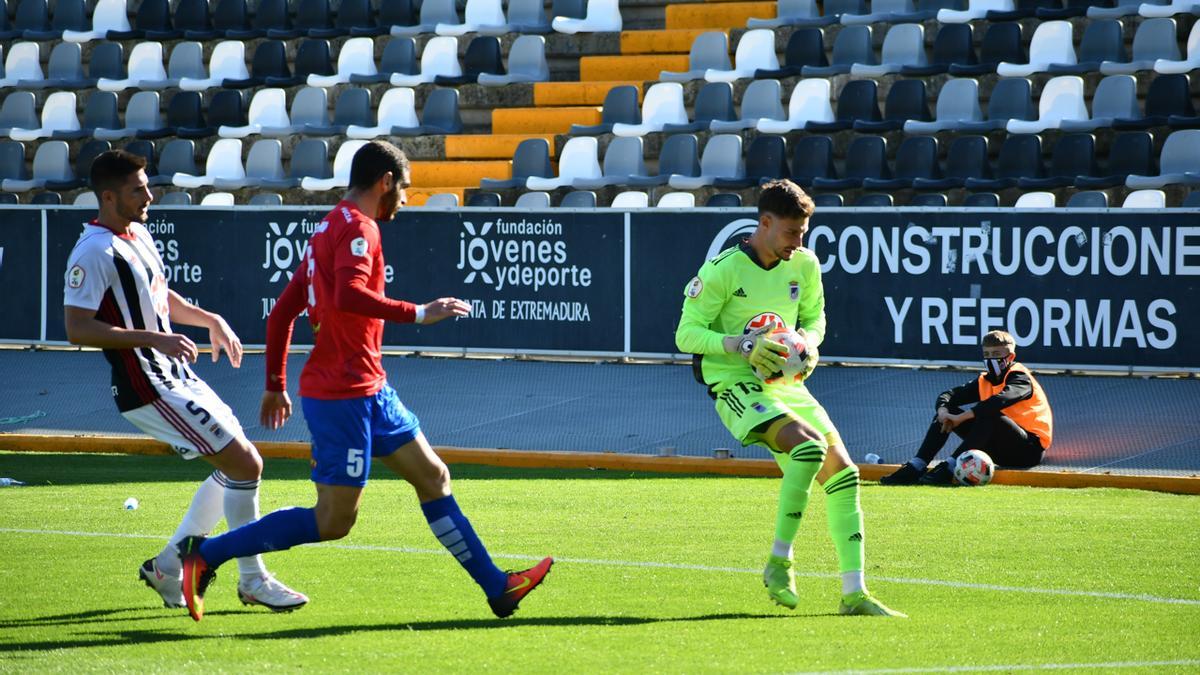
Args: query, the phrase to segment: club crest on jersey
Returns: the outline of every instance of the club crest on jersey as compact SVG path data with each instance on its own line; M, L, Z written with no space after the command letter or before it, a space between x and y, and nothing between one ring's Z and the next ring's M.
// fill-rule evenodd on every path
M770 312L759 314L751 319L745 326L744 333L752 332L765 326L782 327L786 327L786 322L777 314Z
M697 276L692 279L686 288L685 293L686 296L693 299L699 297L703 290L703 281Z
M800 293L800 285L798 281L790 281L788 285L789 291L789 296L791 301L798 301Z
M83 285L86 275L85 271L80 265L74 265L68 272L67 278L69 287L73 289L78 289Z
M359 237L352 240L350 245L351 253L356 256L361 257L366 257L368 252L368 244L364 237Z

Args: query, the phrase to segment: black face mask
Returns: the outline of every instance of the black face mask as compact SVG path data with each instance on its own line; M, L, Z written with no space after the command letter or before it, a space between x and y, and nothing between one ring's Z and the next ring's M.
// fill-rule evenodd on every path
M1007 356L1002 358L984 358L985 371L989 379L993 381L1000 381L1011 365L1011 362Z

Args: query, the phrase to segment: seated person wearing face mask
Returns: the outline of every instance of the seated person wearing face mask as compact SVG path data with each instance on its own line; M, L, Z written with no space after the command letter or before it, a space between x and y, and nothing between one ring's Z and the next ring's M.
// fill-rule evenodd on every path
M984 450L1000 467L1025 469L1037 466L1052 443L1053 415L1045 393L1029 369L1015 360L1015 340L1009 333L997 330L986 334L982 341L985 372L963 385L944 392L937 398L937 412L916 455L892 474L881 479L883 485L953 485L954 458L971 449ZM964 439L950 459L927 472L927 467L949 438L951 430ZM968 404L975 404L971 409L963 409Z

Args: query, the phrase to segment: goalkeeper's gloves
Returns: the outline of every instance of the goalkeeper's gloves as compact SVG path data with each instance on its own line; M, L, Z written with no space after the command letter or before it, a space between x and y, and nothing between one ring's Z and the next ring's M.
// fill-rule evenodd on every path
M786 361L787 348L783 345L770 339L769 335L773 329L773 325L766 325L743 335L737 335L729 336L724 339L724 345L727 352L738 354L747 361L757 376L761 379L765 379L781 371Z
M806 380L811 374L817 365L819 358L818 346L809 344L806 331L802 328L797 328L797 330L804 339L806 344L806 358L800 374L801 380Z

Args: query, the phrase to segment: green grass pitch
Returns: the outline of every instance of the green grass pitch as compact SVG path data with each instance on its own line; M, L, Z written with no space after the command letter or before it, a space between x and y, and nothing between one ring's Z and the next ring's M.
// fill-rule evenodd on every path
M269 554L266 563L280 579L311 596L310 606L289 615L242 607L235 596L236 566L224 567L208 593L206 620L194 624L183 610L167 610L135 577L140 561L156 553L181 516L206 466L170 457L0 454L0 475L25 479L31 486L0 489L0 672L81 671L159 672L358 671L425 672L755 672L1094 671L1195 672L1200 669L1200 500L1141 491L1037 489L995 486L980 489L887 488L866 484L868 584L886 603L911 615L909 620L836 616L839 584L818 490L795 547L801 605L794 613L769 604L759 574L771 544L777 480L453 466L457 498L502 567L523 568L535 557L551 554L560 559L546 581L508 621L492 618L481 594L430 534L409 488L376 464L356 529L346 541ZM262 510L313 503L306 462L267 460ZM141 500L136 512L121 508L130 495Z

